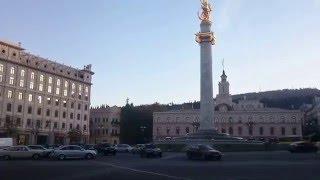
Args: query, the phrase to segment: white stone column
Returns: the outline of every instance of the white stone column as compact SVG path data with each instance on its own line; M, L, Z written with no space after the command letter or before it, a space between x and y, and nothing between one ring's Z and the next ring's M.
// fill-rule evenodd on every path
M214 37L211 31L211 21L202 21L200 26L202 30L197 35L197 41L200 45L200 71L201 75L200 86L201 90L200 91L200 125L199 130L214 130L213 119L214 108L213 103L213 91L212 68L212 46L214 43Z

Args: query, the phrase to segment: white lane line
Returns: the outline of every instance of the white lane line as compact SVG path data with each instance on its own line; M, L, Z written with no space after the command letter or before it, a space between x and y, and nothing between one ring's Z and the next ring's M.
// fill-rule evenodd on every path
M121 169L128 170L134 172L147 174L159 176L173 179L184 180L190 180L192 179L181 177L168 175L166 174L158 173L150 171L140 170L127 167L120 166L108 163L93 161L95 162L91 162L97 164L105 165L116 168Z

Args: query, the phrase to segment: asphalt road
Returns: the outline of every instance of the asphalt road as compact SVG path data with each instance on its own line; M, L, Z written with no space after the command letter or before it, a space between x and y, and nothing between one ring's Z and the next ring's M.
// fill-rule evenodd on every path
M215 180L275 180L279 179L306 180L320 180L320 154L292 154L288 152L240 152L238 153L226 153L222 161L187 160L185 154L179 153L164 153L163 158L151 158L149 159L145 158L141 159L138 155L126 154L118 154L115 156L99 157L94 160L71 160L61 161L41 160L37 161L29 160L22 160L0 161L0 180L30 180L82 180L86 179L95 180L131 180L135 179L144 180L172 180L176 179Z

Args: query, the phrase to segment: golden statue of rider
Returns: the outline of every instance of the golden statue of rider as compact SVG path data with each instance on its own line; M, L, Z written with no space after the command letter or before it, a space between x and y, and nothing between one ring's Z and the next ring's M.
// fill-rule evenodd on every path
M201 4L201 8L202 10L201 14L198 14L200 20L205 21L210 21L211 19L211 15L212 7L210 3L209 4L208 0L200 0Z

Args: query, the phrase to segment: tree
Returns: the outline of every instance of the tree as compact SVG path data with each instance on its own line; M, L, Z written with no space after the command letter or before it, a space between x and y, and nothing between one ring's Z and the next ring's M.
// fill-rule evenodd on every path
M68 132L68 136L70 139L70 143L80 143L83 136L82 132L80 130L76 129L72 129Z

